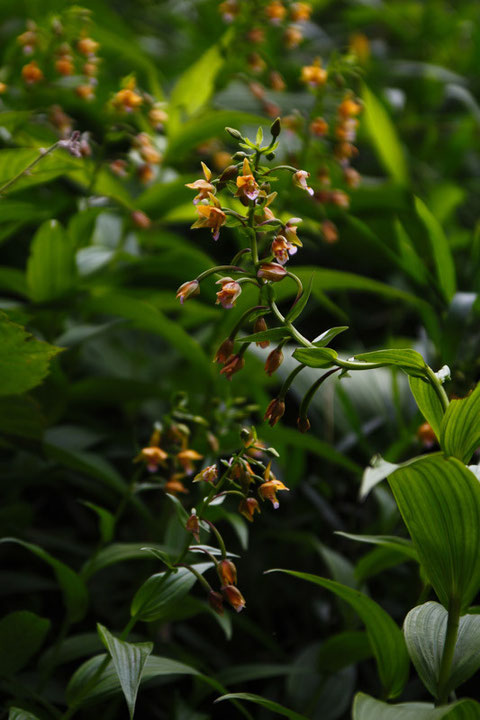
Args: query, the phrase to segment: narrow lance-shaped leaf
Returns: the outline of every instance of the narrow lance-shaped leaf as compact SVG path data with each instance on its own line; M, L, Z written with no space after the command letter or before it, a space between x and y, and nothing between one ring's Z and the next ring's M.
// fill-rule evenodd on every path
M425 227L430 241L434 261L439 284L447 301L450 301L455 293L456 285L455 267L450 247L448 241L440 224L425 204L420 198L415 197L415 208L418 215Z
M144 668L147 659L153 649L153 643L149 642L139 643L129 643L115 638L104 626L97 624L98 632L102 641L110 654L129 710L130 718L132 720L134 714L136 699Z
M401 693L408 677L409 659L402 633L390 616L374 601L362 593L356 590L331 580L307 573L281 569L275 569L266 572L282 572L318 585L330 591L351 605L365 624L372 650L375 656L379 675L387 697L396 697Z
M375 149L384 166L392 177L401 185L406 185L408 180L407 166L404 153L393 123L384 107L371 91L364 85L362 94L365 106L365 120L367 129Z
M294 322L300 315L307 304L311 294L312 288L313 278L313 274L309 281L307 288L304 288L302 293L300 297L292 308L291 308L286 317L286 322Z
M27 266L27 280L30 296L35 302L45 302L61 297L72 287L75 281L75 264L73 243L57 220L49 220L40 226L33 239Z
M465 611L480 588L480 555L478 551L480 544L480 484L472 472L455 458L446 458L442 453L422 457L395 471L388 479L401 514L407 527L429 580L442 604L448 609L452 605L460 604L461 610Z
M440 437L441 428L444 412L440 399L430 383L423 379L411 376L409 376L409 383L411 391L420 410L438 438Z
M276 702L255 694L249 693L231 693L222 696L215 701L217 703L226 700L242 700L252 702L265 708L276 714L289 718L289 720L308 720L306 716L300 714Z
M274 342L284 340L282 339L291 337L291 334L288 328L272 328L267 330L247 335L247 336L237 338L238 342L245 343L269 341Z
M196 581L196 577L186 568L180 567L176 573L172 574L169 571L152 575L140 588L134 596L131 606L131 615L145 622L151 622L164 617L169 605L188 593ZM202 573L212 566L212 563L202 563L195 566L196 571Z
M438 684L447 628L448 612L437 602L428 602L412 609L406 617L404 625L404 633L408 651L418 673L425 685L432 695L438 698L439 692ZM472 676L480 668L480 615L467 614L460 618L458 633L448 682L445 689L448 694Z

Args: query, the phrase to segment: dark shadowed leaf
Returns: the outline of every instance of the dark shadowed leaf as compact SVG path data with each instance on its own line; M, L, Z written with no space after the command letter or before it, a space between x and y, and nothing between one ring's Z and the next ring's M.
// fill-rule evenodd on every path
M0 620L0 676L13 675L23 668L42 645L50 627L50 620L41 617L30 611L13 611Z

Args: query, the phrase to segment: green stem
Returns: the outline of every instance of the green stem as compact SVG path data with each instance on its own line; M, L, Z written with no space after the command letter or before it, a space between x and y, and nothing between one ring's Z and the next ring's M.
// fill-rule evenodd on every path
M286 397L287 392L296 376L298 375L300 371L304 369L307 366L303 364L299 364L287 377L284 382L278 395L278 399L282 400Z
M215 535L221 551L222 555L222 559L225 559L227 554L225 544L222 537L220 533L216 527L211 521L207 520L205 520L212 530Z
M259 310L265 310L267 315L270 309L266 306L257 305L246 310L241 316L230 333L229 338L233 340L243 324L250 314Z
M191 566L183 563L182 567L184 567L190 571L198 580L205 590L209 593L212 591L212 588L206 579L196 570Z
M233 265L219 265L221 266L216 266L205 271L196 277L197 282L201 282L203 280L207 277L213 274L223 272L246 272L243 268Z
M449 401L445 391L440 381L431 368L427 365L427 371L428 379L439 399L443 410L445 413L449 405Z
M460 601L455 598L450 601L449 608L446 635L440 669L438 685L438 697L437 706L445 705L448 701L448 684L450 672L455 650L460 618Z
M323 374L320 378L316 380L307 392L302 400L299 410L299 418L306 418L307 416L309 404L310 404L316 392L326 379L336 372L340 371L340 367L336 367Z
M1 186L0 187L0 195L4 194L6 190L7 190L17 182L24 176L28 174L38 163L59 147L60 141L58 141L45 150L41 151L38 157L12 178Z

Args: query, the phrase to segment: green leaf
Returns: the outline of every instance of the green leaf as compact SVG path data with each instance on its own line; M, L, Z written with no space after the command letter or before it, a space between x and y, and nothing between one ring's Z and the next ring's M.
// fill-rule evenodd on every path
M64 152L57 151L45 157L27 174L5 191L9 195L34 185L47 183L59 176L64 175L81 167L82 161L73 157ZM2 185L20 173L31 163L39 157L39 150L28 148L0 149L0 185Z
M108 543L112 540L115 528L115 517L111 512L95 504L88 501L82 501L82 504L94 511L97 515L99 520L100 537L103 543Z
M326 639L321 646L317 658L317 666L319 670L328 673L333 673L351 665L359 662L372 656L372 651L368 637L368 634L362 631L347 631L332 636Z
M50 628L50 621L28 611L14 611L3 617L0 622L0 676L14 675L26 665L30 659L41 647Z
M291 323L295 321L300 315L307 304L311 294L312 288L313 278L313 274L309 281L307 288L304 288L302 293L300 297L289 311L286 317L286 321Z
M408 175L406 159L394 125L383 105L368 88L365 84L362 91L365 110L365 124L372 143L380 160L393 179L401 185L408 185Z
M378 366L398 366L408 374L417 377L424 377L427 366L422 356L414 350L408 348L406 349L387 349L359 354L354 356L356 361L374 364Z
M70 622L77 622L84 617L88 603L88 594L87 589L82 579L69 567L54 557L38 546L13 537L1 538L0 543L14 543L20 545L31 552L43 561L52 567L63 594L64 601L67 611L68 618Z
M452 400L449 405L443 419L440 432L440 444L446 454L457 458L467 463L480 443L480 382L469 396L465 398Z
M349 329L348 326L339 326L328 329L315 338L311 343L317 347L324 347L328 345L332 339L333 339L338 335Z
M237 338L238 342L243 343L270 341L273 342L278 342L286 338L292 337L288 328L272 328L268 330L255 333L245 336Z
M300 362L310 367L317 368L321 368L325 369L334 366L338 355L336 351L330 348L298 348L293 352L293 357Z
M358 693L354 699L352 720L480 720L480 705L473 700L467 699L445 706L437 708L427 703L404 703L393 705L382 702L362 693Z
M421 199L415 196L415 208L417 213L426 229L430 242L437 275L439 284L447 301L451 301L456 289L456 284L455 267L450 247L448 241L440 224Z
M137 694L146 662L153 649L153 643L149 642L139 643L132 644L115 638L103 625L97 623L97 628L100 638L110 654L129 710L130 720L133 719Z
M121 685L116 671L112 661L108 662L102 672L98 676L98 672L108 656L103 654L91 658L81 665L71 678L66 690L67 704L81 706L99 702L110 698L121 692ZM172 675L199 675L198 671L192 667L168 658L149 655L144 666L141 682L145 682L156 677Z
M289 720L308 720L307 717L287 708L276 702L267 699L255 694L249 693L230 693L220 697L215 700L216 703L226 700L242 700L252 702L265 708L276 714L289 718Z
M455 458L448 458L439 453L419 458L395 471L388 479L401 514L416 548L422 565L441 603L448 609L451 604L460 604L462 611L466 610L480 587L480 555L478 551L480 544L480 484L472 472Z
M376 659L378 672L387 697L396 697L401 693L408 677L409 661L404 639L400 630L390 616L375 602L361 592L331 580L307 573L281 569L274 569L266 572L282 572L318 585L332 592L352 606L364 623L367 631L371 647Z
M17 707L10 707L9 711L8 720L39 720L38 716L37 716L30 712Z
M408 650L413 663L420 677L431 694L438 698L439 694L438 684L447 628L448 613L443 606L435 602L428 602L412 609L405 618L404 627L404 634ZM445 687L445 693L449 694L474 674L480 668L480 615L463 615L460 619L457 639L448 682Z
M173 574L168 571L156 574L147 579L134 596L131 605L131 615L139 620L146 622L152 622L164 618L168 611L168 606L189 592L198 579L186 568L179 568L177 572ZM213 563L202 563L194 566L196 570L202 574L211 567Z
M415 280L422 285L428 283L429 274L421 258L416 251L414 245L401 222L396 218L394 222L394 227L399 253L401 257L401 263L404 270Z
M61 349L47 343L38 341L21 326L10 322L5 314L0 312L0 395L12 395L22 393L40 384L48 373L50 361Z
M348 533L337 530L335 534L359 542L376 545L389 548L401 553L407 558L418 562L418 554L411 541L405 538L395 536L383 535L360 535Z
M384 458L377 454L370 461L371 465L364 470L361 486L359 492L359 499L364 500L369 494L375 486L385 479L392 473L402 465L387 462Z
M57 220L49 220L41 225L33 239L27 265L27 282L31 299L36 302L47 302L62 296L75 284L75 263L74 248L69 237Z
M426 420L432 428L437 438L440 438L440 431L444 414L443 406L437 394L430 383L420 378L410 376L409 381L410 389L421 412Z
M144 541L139 543L113 543L103 548L93 557L86 562L82 569L82 577L89 578L101 570L117 563L132 560L146 560L150 558L144 549L145 545ZM163 545L156 545L155 549L168 552L169 548Z

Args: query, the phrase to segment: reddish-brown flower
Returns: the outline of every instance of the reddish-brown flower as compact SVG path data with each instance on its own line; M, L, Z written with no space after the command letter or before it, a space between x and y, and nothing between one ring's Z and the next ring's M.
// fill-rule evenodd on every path
M300 28L294 25L289 25L286 29L283 37L285 45L287 49L293 49L299 46L303 39L303 34Z
M233 562L227 559L224 559L218 563L217 570L218 575L222 586L231 585L237 585L237 572L236 567Z
M242 499L238 507L238 511L250 522L253 522L255 512L261 513L260 507L257 500L250 497Z
M221 290L216 293L217 297L216 304L221 304L226 309L234 308L236 300L242 291L241 285L228 276L219 280L216 284L221 284Z
M267 323L263 317L259 317L255 322L253 329L254 333L264 332L268 330ZM265 348L269 346L269 340L264 341L256 342L256 345L262 347L260 348Z
M99 47L99 43L91 38L87 37L83 37L78 41L77 46L78 51L82 54L86 56L95 55L95 54Z
M200 526L198 517L194 509L191 514L186 523L186 531L191 532L196 541L199 542L200 540L199 536Z
M224 612L223 602L223 598L221 594L215 591L210 590L208 597L208 601L210 606L217 614L222 615Z
M21 72L23 80L28 84L35 84L40 82L44 79L44 75L43 71L39 68L36 61L33 61L25 65L24 65Z
M227 380L231 380L233 374L242 370L244 366L245 362L243 356L236 354L230 356L222 369L221 368L220 374L224 374L226 376Z
M435 443L437 441L436 436L431 426L427 421L418 428L417 432L417 436L424 446L428 448L432 447Z
M328 124L323 117L317 117L310 123L310 129L311 133L317 137L324 137L328 132L329 128Z
M278 398L274 398L269 404L265 412L264 417L264 421L268 421L271 427L274 427L284 414L285 410L285 402Z
M257 272L257 277L274 282L281 281L285 276L287 272L283 266L276 263L262 263L259 268Z
M239 612L246 606L245 600L242 595L238 588L231 584L221 587L221 591L225 600L227 600L232 607L237 611L235 612Z
M138 228L143 229L148 229L151 225L151 220L144 212L139 210L136 210L131 213L131 218L133 222Z
M269 354L265 363L265 370L266 374L270 376L279 368L283 361L284 357L281 347L278 347L273 350Z
M272 24L278 24L285 18L287 11L283 3L278 0L273 0L265 7L265 14Z
M338 230L336 226L332 221L328 220L324 220L321 225L321 231L324 239L326 243L330 244L334 244L338 239Z
M312 7L310 3L302 2L294 2L291 7L291 16L293 21L297 22L308 21L311 15Z
M183 475L175 474L165 483L164 487L164 491L170 494L175 496L179 494L188 494L188 489L184 485L179 478Z
M234 346L234 341L229 337L224 340L217 350L214 357L214 363L225 364L230 356L232 355Z
M311 426L308 417L304 416L299 416L297 419L297 426L300 432L304 433L308 432Z
M179 299L181 304L183 304L185 300L200 293L200 288L199 284L197 280L189 281L184 283L179 287L177 291L176 298Z

